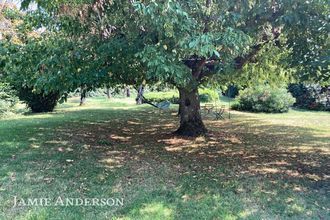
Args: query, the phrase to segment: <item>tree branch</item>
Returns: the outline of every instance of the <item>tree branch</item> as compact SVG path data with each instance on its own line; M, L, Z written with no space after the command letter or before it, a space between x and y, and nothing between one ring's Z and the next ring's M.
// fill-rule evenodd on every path
M244 56L240 56L235 58L234 61L234 68L238 70L242 68L245 64L251 62L253 59L258 53L262 48L265 45L270 42L274 40L277 41L280 36L280 28L273 28L272 33L272 37L263 37L263 41L262 42L257 44L252 47L250 52ZM208 59L207 61L206 59L204 66L205 68L201 71L199 76L198 81L202 81L203 78L206 77L216 74L215 67L220 61L221 60L212 59Z
M279 28L273 28L272 32L272 36L273 37L263 36L263 40L262 42L257 44L252 47L250 52L247 55L243 56L236 57L234 60L235 68L237 69L241 69L244 65L252 60L262 48L262 47L268 43L273 40L277 40L279 38L281 31L281 29Z

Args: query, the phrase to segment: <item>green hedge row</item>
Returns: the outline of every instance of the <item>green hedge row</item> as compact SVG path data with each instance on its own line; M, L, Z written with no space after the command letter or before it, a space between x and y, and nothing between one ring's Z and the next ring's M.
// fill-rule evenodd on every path
M160 92L147 92L149 93L145 94L145 98L149 101L158 103L164 101L168 101L174 104L179 104L179 95L178 91L172 90L174 91ZM219 100L219 96L217 92L215 90L204 88L200 89L199 90L199 97L201 102L213 102Z
M169 91L165 92L149 92L144 95L147 100L148 98L148 101L158 103L164 101L168 101L174 104L178 104L179 102L179 95L178 91Z

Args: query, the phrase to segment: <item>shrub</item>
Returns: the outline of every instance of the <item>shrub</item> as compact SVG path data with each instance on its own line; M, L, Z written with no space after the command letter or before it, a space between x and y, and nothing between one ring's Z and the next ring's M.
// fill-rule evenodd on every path
M249 88L242 91L238 97L238 101L234 106L233 104L233 109L247 111L255 112L278 113L287 112L292 105L295 101L291 94L287 92L286 88L273 88L268 85L264 86L258 86L253 88Z
M296 99L294 106L299 108L303 108L313 110L319 110L330 111L330 86L326 87L320 87L322 86L316 84L312 85L296 84L292 84L288 86L291 93Z
M9 102L3 101L5 100L0 100L0 116L6 113L6 112L10 112L12 108L12 107Z
M199 98L201 102L213 102L219 100L219 94L214 90L206 88L201 88L203 89L199 89Z
M0 114L5 114L3 113L9 112L13 110L13 108L18 101L18 99L16 95L15 96L15 92L8 84L4 83L0 83Z
M21 101L22 101L27 104L28 107L35 113L45 112L49 112L53 111L60 97L59 92L53 92L46 94L42 93L44 92L39 93L35 93L31 88L24 87L18 89L18 95Z
M174 104L179 104L179 95L178 91L172 90L173 91L161 92L150 92L145 95L145 98L149 101L158 103L164 101L168 101ZM199 97L201 102L208 102L217 101L219 98L219 96L217 92L213 90L205 88L199 90Z
M150 92L145 95L145 98L149 100L147 101L159 103L160 102L164 101L168 101L174 104L179 104L179 93L176 91L170 91L166 92Z

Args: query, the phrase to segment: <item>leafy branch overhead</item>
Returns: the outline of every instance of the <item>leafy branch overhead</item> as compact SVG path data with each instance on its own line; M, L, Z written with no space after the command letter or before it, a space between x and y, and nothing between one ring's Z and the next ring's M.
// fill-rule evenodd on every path
M109 51L99 50L99 56L108 59L99 69L112 72L120 71L120 65L130 67L133 71L139 64L141 67L140 71L147 70L139 77L170 82L177 85L185 84L191 81L202 82L203 78L219 74L226 74L232 69L242 69L245 64L251 62L264 45L280 41L280 36L286 36L288 45L292 50L292 59L300 59L292 64L299 71L308 66L308 78L324 81L330 79L326 72L329 67L326 57L326 53L329 49L329 41L327 33L329 6L323 1L316 0L304 2L296 0L274 0L262 1L244 0L236 1L214 0L174 1L170 0L156 1L106 1L102 0L90 1L66 1L57 2L47 1L35 1L42 10L48 12L43 17L52 16L53 22L39 17L39 22L48 27L55 26L64 33L76 39L82 40L90 47L95 47L112 44L113 55L122 49L115 44L125 41L131 48L128 52L134 54L135 59L131 56L130 61L125 64L119 63L117 57L109 57ZM22 3L22 8L27 8L32 1L26 0ZM320 71L325 74L319 77ZM129 62L135 63L132 67Z

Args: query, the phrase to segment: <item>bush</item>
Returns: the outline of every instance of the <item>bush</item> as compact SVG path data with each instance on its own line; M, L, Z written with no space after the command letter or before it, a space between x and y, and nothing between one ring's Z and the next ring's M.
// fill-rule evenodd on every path
M291 84L290 86L289 84L289 90L293 96L297 99L294 105L295 107L313 110L317 110L330 111L330 86L326 87L320 87L322 86L316 84L314 85L295 84Z
M35 93L31 88L24 87L18 89L18 95L21 101L22 101L27 104L28 107L35 113L45 112L49 112L53 111L57 103L60 98L59 92L53 92L46 94L42 93L44 92L39 93Z
M150 92L145 95L145 98L149 100L147 101L158 103L164 101L168 101L174 104L179 104L179 95L178 91L172 90L173 91L161 92ZM219 96L217 92L213 90L205 88L201 89L199 89L199 97L201 102L208 102L217 101L219 98Z
M290 106L292 106L295 101L291 94L287 92L286 88L273 88L268 85L264 86L258 86L253 88L249 88L242 91L238 97L238 102L232 106L233 109L246 111L257 112L276 113L280 113L287 112Z
M3 113L9 112L13 110L13 108L18 101L18 99L16 95L15 96L15 92L8 84L4 83L0 83L0 114L5 114Z
M174 104L179 104L179 93L176 91L169 91L167 92L150 92L145 95L145 98L149 100L147 101L158 103L164 101L168 101Z
M215 90L204 88L200 89L199 90L199 98L201 102L213 102L219 100L219 95Z
M10 105L11 104L3 100L0 100L0 116L6 113L6 112L10 112L12 108L12 106Z

